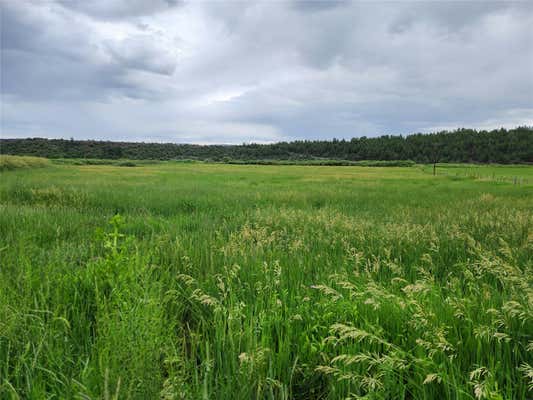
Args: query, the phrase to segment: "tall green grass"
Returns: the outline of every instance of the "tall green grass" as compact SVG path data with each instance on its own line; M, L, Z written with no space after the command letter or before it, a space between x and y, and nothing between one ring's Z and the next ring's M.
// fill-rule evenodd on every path
M57 158L51 160L52 163L60 165L74 165L78 166L87 165L110 165L131 167L145 165L153 164L157 164L161 162L157 160L139 160L117 159L95 159L73 158Z
M455 178L469 178L493 181L494 182L505 182L517 185L533 185L533 166L529 165L509 165L487 164L483 165L477 164L438 164L436 170L439 175L446 175ZM433 173L433 165L425 165L420 167L428 173Z
M411 160L366 160L356 161L337 159L318 159L282 160L274 159L246 160L228 159L225 163L240 165L297 165L320 166L356 166L379 167L410 167L415 165L415 162Z
M25 156L0 155L0 171L12 170L16 169L25 168L38 168L45 167L50 165L50 161L46 158Z
M531 187L430 175L416 168L253 166L166 163L132 168L112 166L58 166L54 168L13 171L4 175L0 185L0 398L265 399L526 399L533 395L533 191Z

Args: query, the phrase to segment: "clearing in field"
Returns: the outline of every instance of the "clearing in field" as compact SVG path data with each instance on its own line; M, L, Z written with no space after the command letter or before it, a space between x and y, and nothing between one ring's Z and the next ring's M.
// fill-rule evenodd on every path
M157 399L524 399L533 397L533 192L532 167L520 167L522 184L496 179L474 179L454 171L434 177L422 167L395 168L181 164L169 162L127 168L116 165L55 165L2 171L0 183L0 398ZM490 170L488 177L495 178L499 170Z

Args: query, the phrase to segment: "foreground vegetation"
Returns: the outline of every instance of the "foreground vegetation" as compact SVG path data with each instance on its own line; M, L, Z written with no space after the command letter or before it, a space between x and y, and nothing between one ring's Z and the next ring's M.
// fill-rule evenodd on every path
M452 175L433 175L423 168L257 166L163 163L130 168L108 165L55 165L39 169L20 169L2 173L0 183L0 398L160 399L346 399L525 399L533 396L533 187Z

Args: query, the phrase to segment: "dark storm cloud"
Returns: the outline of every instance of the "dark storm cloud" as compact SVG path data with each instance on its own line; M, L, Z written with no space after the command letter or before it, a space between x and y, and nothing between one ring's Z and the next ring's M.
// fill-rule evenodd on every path
M89 138L199 142L273 141L300 138L323 138L400 133L466 126L486 128L504 125L533 124L533 32L533 3L501 2L299 2L231 2L117 1L2 2L2 93L3 99L2 134L8 136L69 136Z

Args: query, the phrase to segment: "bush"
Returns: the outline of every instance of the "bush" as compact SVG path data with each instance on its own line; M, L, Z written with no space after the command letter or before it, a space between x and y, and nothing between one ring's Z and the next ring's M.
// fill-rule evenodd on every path
M138 165L133 162L129 161L123 161L125 162L120 162L116 164L117 166L128 167L135 167Z

